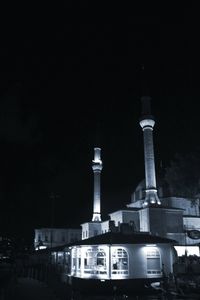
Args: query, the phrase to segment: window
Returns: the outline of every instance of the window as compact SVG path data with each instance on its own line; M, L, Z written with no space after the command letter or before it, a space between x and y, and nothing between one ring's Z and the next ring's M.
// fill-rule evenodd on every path
M94 230L94 236L98 235L98 230Z
M147 274L150 275L160 275L161 273L161 263L160 254L157 248L151 247L147 248L146 252L147 258Z
M88 248L86 252L85 251L84 262L84 273L87 274L107 274L107 267L106 262L107 262L106 258L106 254L104 250L100 248Z
M71 274L74 275L76 274L76 269L77 269L76 265L77 253L77 249L75 248L73 248L71 254L72 252L72 256L70 257L72 257L71 266Z
M95 261L95 257L96 251L94 249L91 248L87 249L87 250L85 254L84 261L84 273L89 274L94 274L95 270L94 269L96 264Z
M98 251L96 258L97 256L97 274L105 274L107 273L106 260L106 254L101 248L99 252Z
M116 247L112 248L112 275L116 274L127 275L128 275L128 255L126 250L122 248L114 248Z
M45 242L48 242L48 237L49 236L45 235Z

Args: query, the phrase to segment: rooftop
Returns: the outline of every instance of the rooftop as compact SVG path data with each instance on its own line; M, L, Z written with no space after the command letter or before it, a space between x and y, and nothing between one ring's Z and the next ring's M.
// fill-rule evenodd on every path
M164 243L175 244L178 243L174 240L169 239L160 237L158 236L151 235L147 233L140 233L124 234L120 232L115 232L117 233L111 232L107 232L107 233L79 241L76 242L72 244L70 244L70 246L81 245L87 245L108 244L144 244L149 243L147 244Z

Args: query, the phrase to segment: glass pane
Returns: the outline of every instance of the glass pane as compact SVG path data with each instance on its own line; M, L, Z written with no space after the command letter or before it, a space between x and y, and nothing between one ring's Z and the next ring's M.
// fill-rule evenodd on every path
M124 248L117 248L112 250L112 274L128 274L128 255Z

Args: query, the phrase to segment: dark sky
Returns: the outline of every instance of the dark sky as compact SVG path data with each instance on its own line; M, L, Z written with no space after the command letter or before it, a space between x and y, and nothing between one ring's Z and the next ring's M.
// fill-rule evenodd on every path
M156 163L167 166L176 153L189 153L200 146L199 129L199 83L197 37L198 32L192 7L179 8L178 13L169 9L157 11L152 7L134 11L122 4L118 7L93 7L86 1L74 8L69 1L65 5L48 7L48 9L35 7L26 7L26 13L17 14L22 8L18 6L14 17L5 18L0 47L1 56L0 131L0 233L27 237L32 235L34 228L51 226L51 200L50 196L52 192L58 196L55 201L54 227L78 227L80 223L91 220L92 214L93 178L91 163L93 156L93 147L97 145L102 147L102 156L104 167L102 174L102 209L103 219L107 219L107 213L123 207L130 202L131 193L144 176L142 133L139 127L141 86L140 72L141 64L145 65L149 88L149 93L152 97L152 110L157 122L154 130Z

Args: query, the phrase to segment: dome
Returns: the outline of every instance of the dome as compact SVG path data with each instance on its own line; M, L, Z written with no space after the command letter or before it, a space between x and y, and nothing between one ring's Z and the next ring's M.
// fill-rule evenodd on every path
M158 179L157 177L157 185L158 197L161 198L173 196L170 190L170 187L166 181L163 177L159 177ZM132 194L131 197L131 201L132 203L137 201L140 200L144 200L145 196L145 190L146 188L145 183L145 179L143 179L137 186L135 190Z

